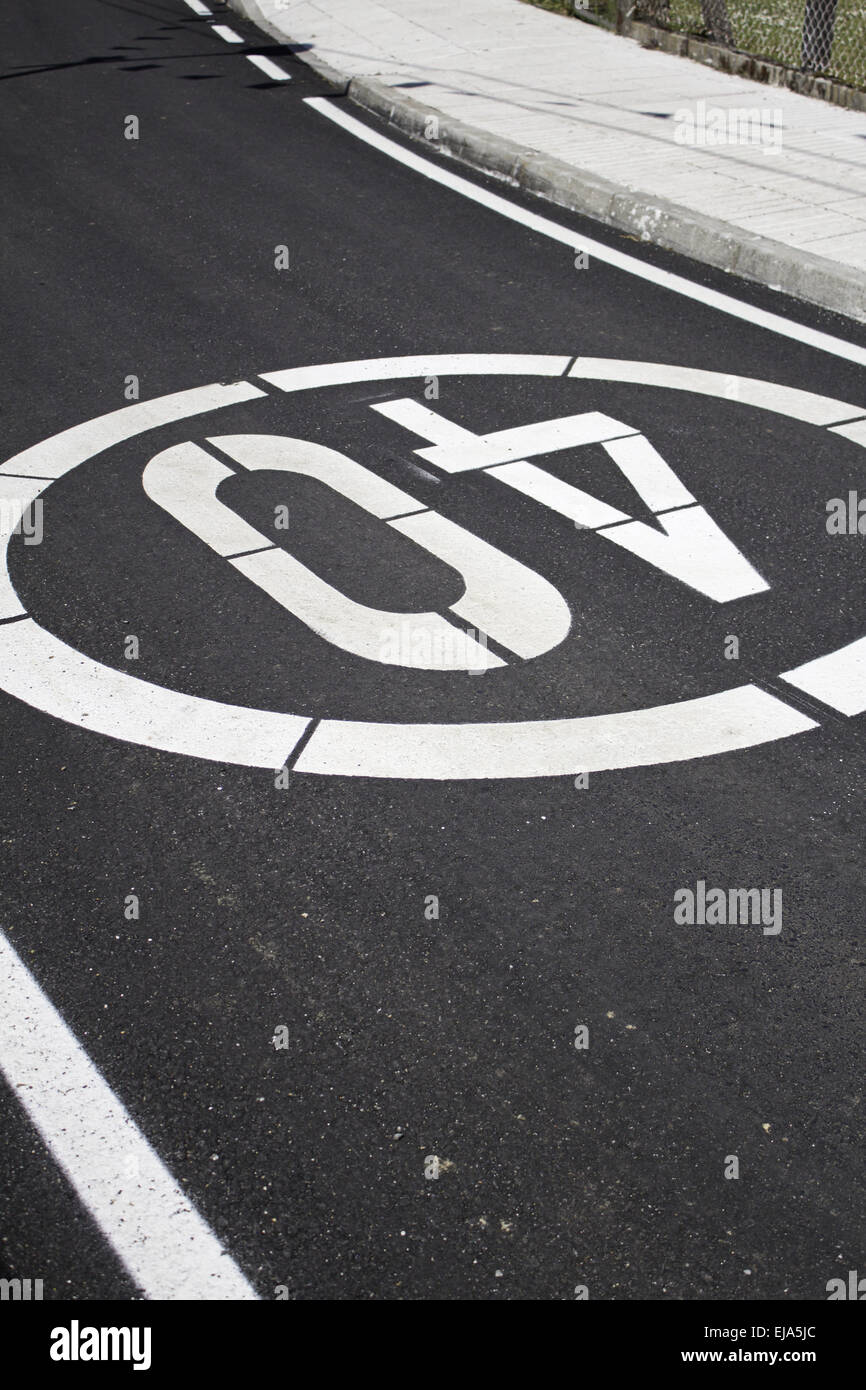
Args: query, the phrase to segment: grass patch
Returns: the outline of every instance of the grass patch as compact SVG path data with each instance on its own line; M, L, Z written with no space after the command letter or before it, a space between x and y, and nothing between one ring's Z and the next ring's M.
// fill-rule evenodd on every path
M797 69L802 65L802 38L805 0L727 0L727 11L733 33L735 47L740 51ZM860 88L866 88L866 2L862 0L838 0L830 61L821 74ZM709 38L699 0L634 0L633 18L655 23L671 31L701 38ZM582 10L614 23L616 14L616 0L588 0ZM573 0L523 0L547 11L574 16Z

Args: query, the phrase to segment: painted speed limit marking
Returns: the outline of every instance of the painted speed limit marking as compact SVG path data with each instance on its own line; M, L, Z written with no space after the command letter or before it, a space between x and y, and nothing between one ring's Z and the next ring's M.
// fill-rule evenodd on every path
M178 519L252 582L331 644L369 660L440 670L492 670L541 655L563 641L572 622L567 603L547 578L337 451L297 438L221 434L156 452L144 470L143 485L152 502ZM65 644L25 613L4 565L0 569L0 688L43 712L108 736L190 756L271 769L290 763L301 773L422 779L535 777L680 761L756 745L816 728L815 721L754 685L639 710L584 717L461 723L316 720L315 713L262 710L182 694L108 667ZM488 474L491 488L511 488L609 540L718 603L764 591L768 585L634 424L591 411L477 435L423 403L421 386L426 378L450 376L562 377L623 383L715 396L780 414L866 445L866 408L768 382L661 364L562 356L448 354L346 362L262 373L260 379L287 393L348 384L417 380L417 386L371 406L406 431L406 448L445 475L474 470ZM317 478L461 573L465 591L448 618L442 614L391 613L357 604L252 528L216 497L217 485L233 471L210 451L212 446L243 469L283 470ZM105 450L153 429L267 395L250 382L198 388L135 404L74 427L26 450L0 466L0 532L5 550L24 512L50 484ZM659 524L648 526L544 470L532 458L585 444L601 444ZM782 674L786 682L848 715L866 710L866 637ZM424 641L406 645L399 632L407 626ZM503 655L488 651L488 636Z

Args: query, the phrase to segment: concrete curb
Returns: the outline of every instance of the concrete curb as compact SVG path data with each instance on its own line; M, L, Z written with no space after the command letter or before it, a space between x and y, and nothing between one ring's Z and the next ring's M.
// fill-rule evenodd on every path
M410 137L422 141L428 149L573 212L586 215L622 232L866 324L866 277L860 272L696 212L663 198L639 192L454 119L372 77L353 77L337 70L313 52L301 51L298 56L315 72L355 102ZM257 0L228 0L232 7L282 43L291 44L292 40L262 12ZM426 132L436 130L435 140Z

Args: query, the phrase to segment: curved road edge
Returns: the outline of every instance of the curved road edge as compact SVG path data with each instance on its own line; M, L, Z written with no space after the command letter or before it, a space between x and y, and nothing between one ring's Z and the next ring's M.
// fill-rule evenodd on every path
M708 217L673 201L641 192L537 152L517 142L464 123L370 76L352 76L335 68L306 45L296 56L349 99L435 152L570 211L589 216L617 230L806 302L866 324L866 277L856 270L748 231L721 219ZM274 0L227 0L232 8L283 44L294 43L274 12ZM438 139L429 139L430 121L435 118Z

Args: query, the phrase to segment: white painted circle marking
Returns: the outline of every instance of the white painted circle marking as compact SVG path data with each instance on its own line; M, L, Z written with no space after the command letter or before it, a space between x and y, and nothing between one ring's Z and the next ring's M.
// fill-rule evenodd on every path
M638 710L576 718L486 723L392 723L325 719L318 723L295 764L296 771L317 774L442 780L553 776L680 761L748 747L817 728L815 721L751 683L708 696ZM35 708L76 725L132 743L216 761L272 769L285 764L310 726L313 717L232 705L179 693L112 669L73 649L26 616L8 575L6 553L14 528L15 507L2 510L0 582L0 688ZM266 395L248 381L197 388L132 405L66 430L22 452L0 466L0 492L25 507L56 480L109 447L162 425ZM866 408L763 381L662 364L577 358L569 377L634 383L717 396L769 410L866 442L849 423L866 415ZM455 375L524 375L562 377L572 361L570 356L443 354L333 363L260 374L262 379L287 392L370 381ZM783 674L783 679L850 715L866 710L866 642L865 638Z

